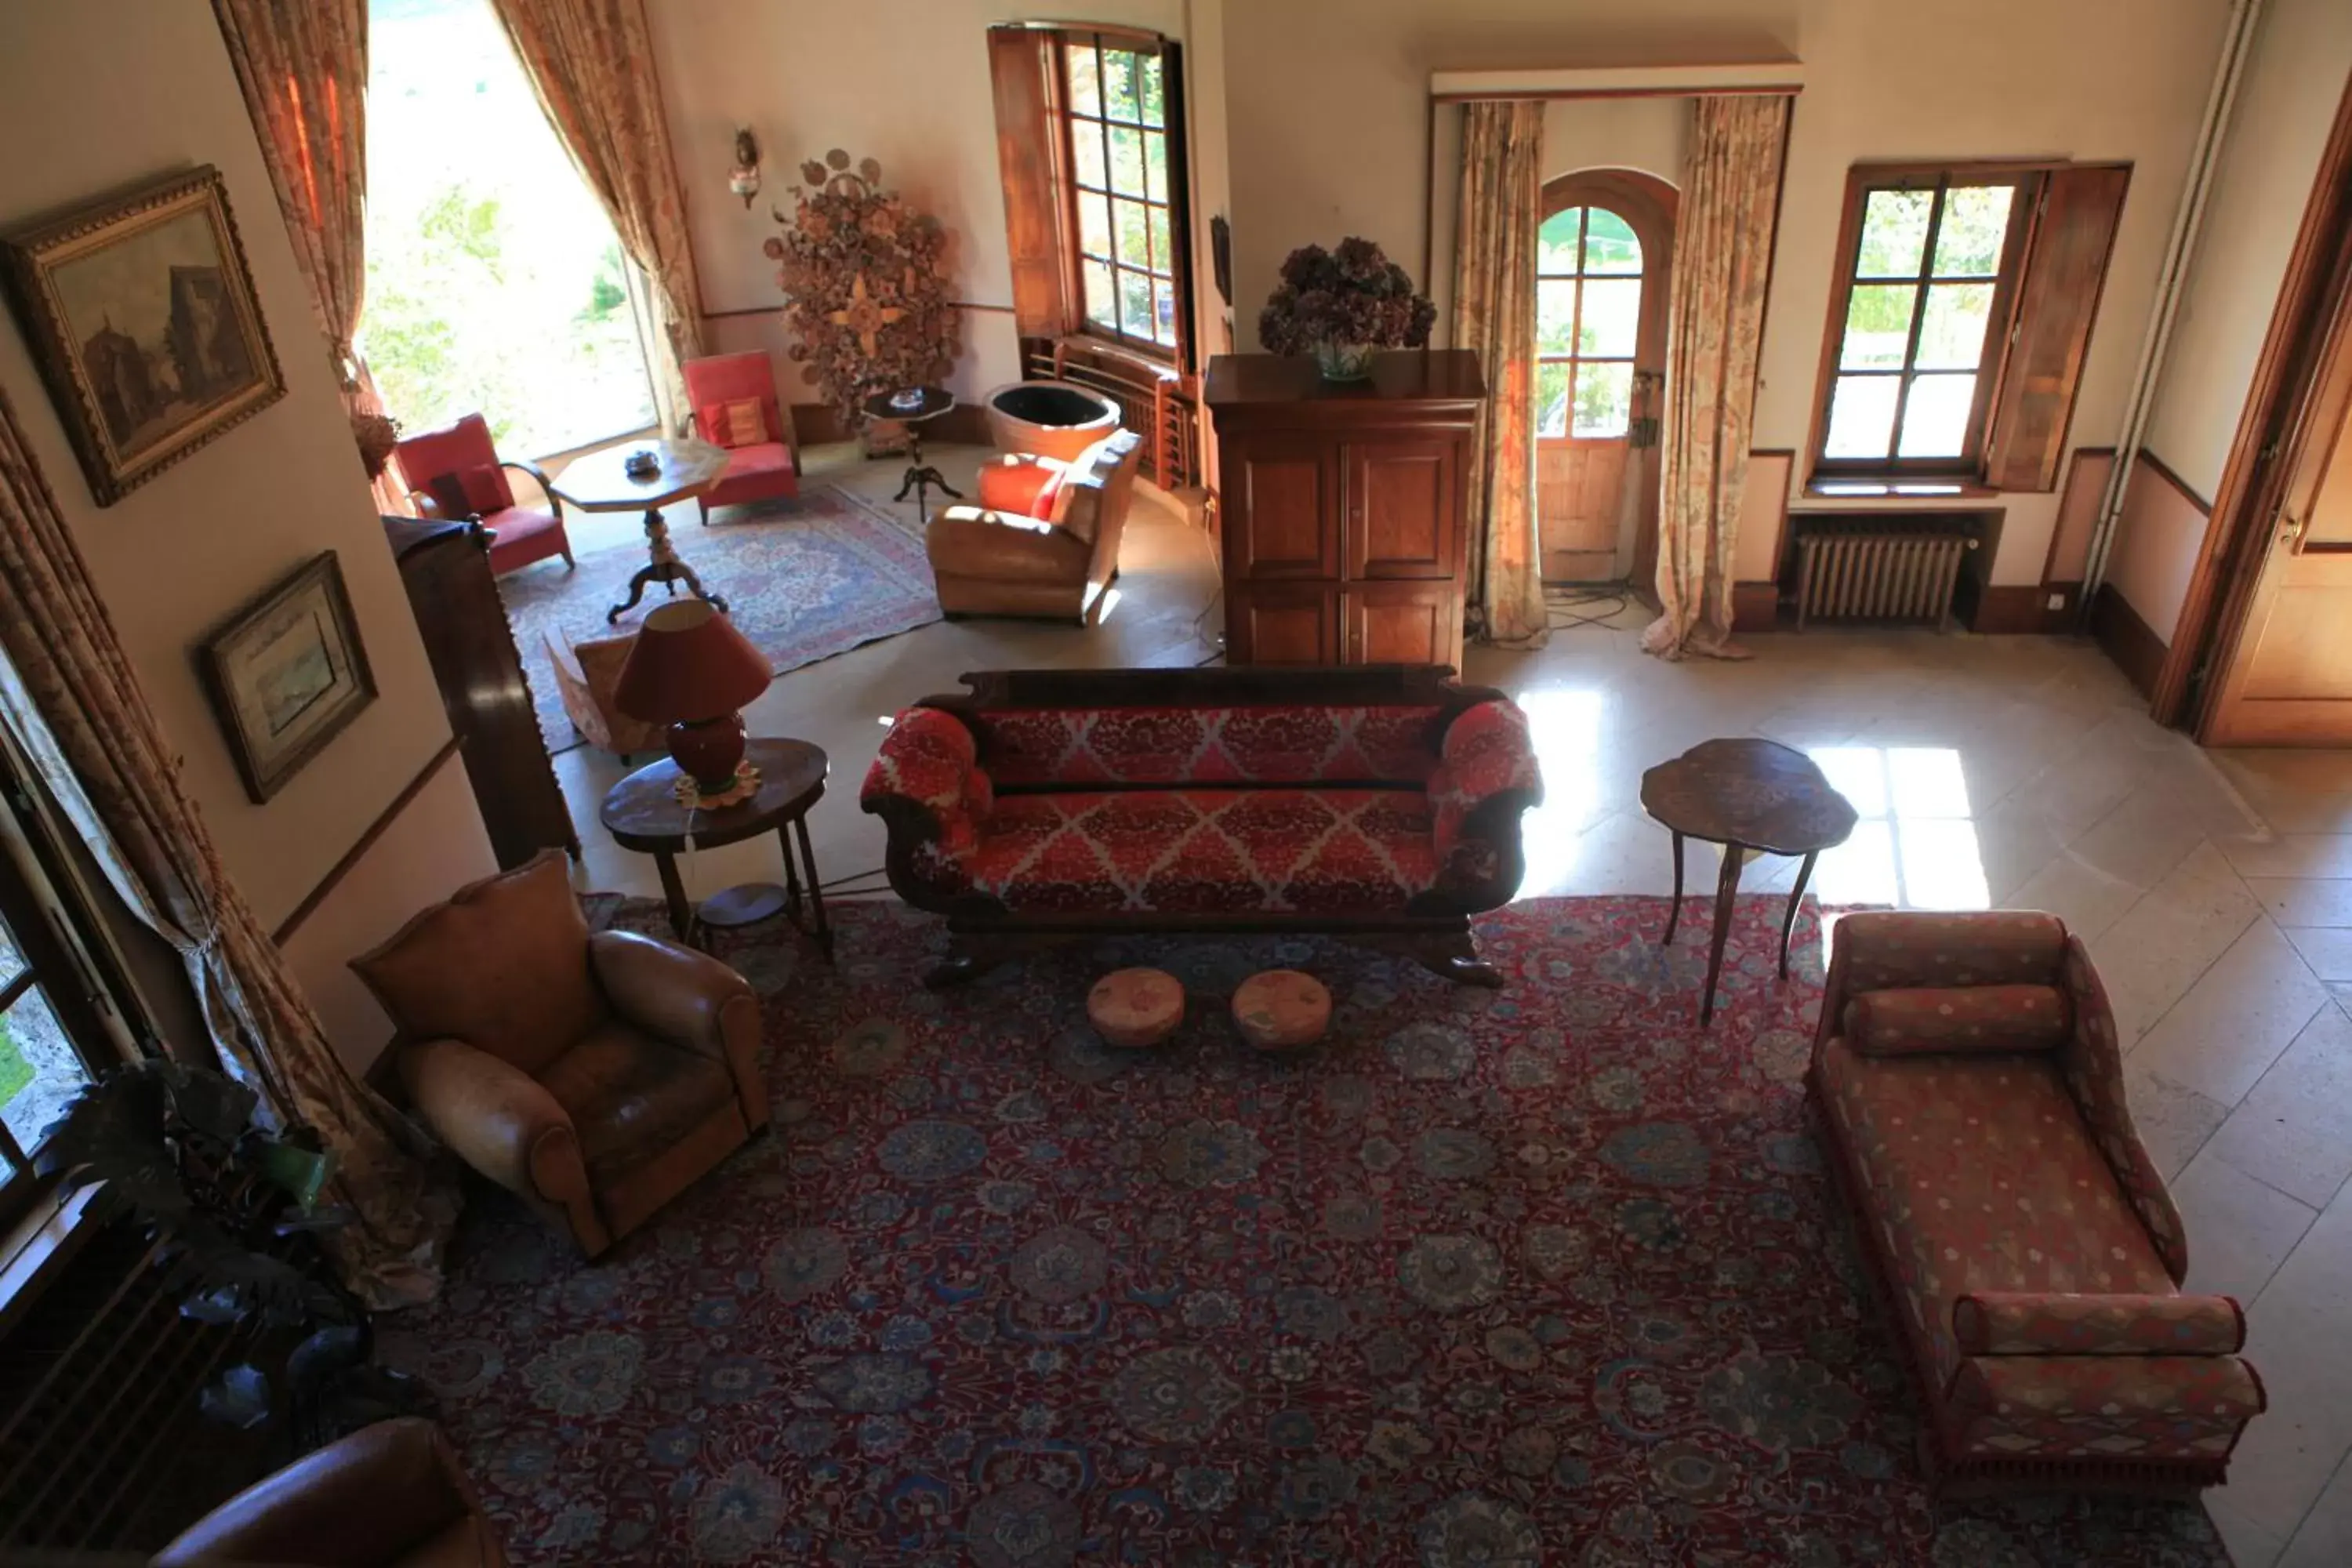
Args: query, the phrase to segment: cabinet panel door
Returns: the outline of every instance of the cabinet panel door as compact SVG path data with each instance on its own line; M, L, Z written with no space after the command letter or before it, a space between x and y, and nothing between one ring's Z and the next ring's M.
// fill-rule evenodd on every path
M1343 592L1344 659L1347 663L1460 664L1461 603L1455 584L1409 581L1351 584Z
M1227 663L1234 665L1326 665L1339 662L1339 591L1333 583L1233 583L1228 589L1227 626Z
M1343 448L1346 487L1348 575L1351 578L1426 578L1453 576L1460 570L1459 442L1444 438L1406 438L1377 443L1351 444Z
M1255 435L1227 443L1223 455L1226 557L1230 574L1238 578L1335 578L1339 575L1336 447L1328 438L1307 436Z

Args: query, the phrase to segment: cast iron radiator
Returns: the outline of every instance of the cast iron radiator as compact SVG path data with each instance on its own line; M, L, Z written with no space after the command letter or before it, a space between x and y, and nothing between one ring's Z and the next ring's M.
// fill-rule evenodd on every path
M1948 628L1961 563L1978 541L1965 533L1942 529L1910 531L1891 528L1875 519L1864 527L1827 526L1800 536L1797 588L1798 630L1815 618L1926 622Z

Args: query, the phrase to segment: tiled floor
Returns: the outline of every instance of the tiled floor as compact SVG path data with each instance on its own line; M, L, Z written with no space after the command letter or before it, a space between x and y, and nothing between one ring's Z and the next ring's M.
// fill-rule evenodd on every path
M1639 608L1555 636L1549 649L1523 656L1474 648L1467 675L1512 690L1533 720L1549 797L1528 821L1529 894L1670 890L1665 837L1637 805L1641 771L1711 735L1760 733L1813 751L1864 815L1849 845L1823 858L1815 886L1823 900L1942 907L2038 907L2057 912L2091 942L2126 1037L2135 1110L2190 1230L2193 1288L2232 1292L2250 1304L2251 1352L2271 1395L2210 1506L2242 1568L2339 1568L2352 1562L2352 752L2207 752L2150 722L2126 681L2095 647L2076 640L1881 632L1758 637L1752 662L1665 665L1638 651ZM883 836L854 797L890 712L972 668L1195 663L1210 656L1214 572L1202 537L1154 500L1130 521L1119 604L1102 628L982 621L929 626L781 678L748 716L754 732L797 734L824 745L834 759L833 792L811 816L818 861L829 878L879 867ZM652 893L653 867L595 832L595 803L622 766L583 748L557 762L588 847L584 879L593 886ZM698 893L777 870L772 841L707 853L686 872ZM872 496L895 489L896 468L822 454L811 468ZM1793 861L1751 866L1747 887L1787 888ZM1689 890L1712 889L1714 862L1696 854ZM942 451L951 476L979 454ZM692 524L677 530L691 560Z

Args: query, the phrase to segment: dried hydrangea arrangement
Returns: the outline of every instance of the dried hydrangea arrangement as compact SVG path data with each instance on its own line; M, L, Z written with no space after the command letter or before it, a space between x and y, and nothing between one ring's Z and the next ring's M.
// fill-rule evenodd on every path
M1259 340L1269 352L1288 354L1313 353L1327 377L1351 380L1369 374L1371 354L1381 347L1425 347L1436 315L1433 302L1418 293L1402 268L1389 261L1378 245L1352 236L1329 251L1313 244L1292 251L1281 268L1281 281L1260 314Z
M783 232L766 240L762 252L779 264L778 282L788 297L784 314L796 340L788 353L853 430L865 426L864 399L875 393L926 384L943 376L958 353L958 320L950 303L945 265L947 234L931 216L913 212L896 192L881 190L879 163L867 157L852 168L848 153L836 148L802 165L793 214L772 211Z

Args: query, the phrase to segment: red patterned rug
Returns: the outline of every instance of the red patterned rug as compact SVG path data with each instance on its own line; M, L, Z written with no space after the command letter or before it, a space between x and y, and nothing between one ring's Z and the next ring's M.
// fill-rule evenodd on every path
M673 509L672 541L709 589L729 602L730 617L779 674L938 620L941 615L922 540L884 510L831 484L811 484L799 498L718 509L708 528L695 523L691 507ZM631 630L667 596L657 587L615 626L605 623L606 611L627 597L630 578L647 560L641 540L579 554L575 570L554 558L508 574L499 584L529 679L543 737L551 753L583 743L563 711L545 649L545 635L574 642Z
M518 1563L924 1564L1043 1568L1062 1564L1930 1564L1939 1568L2228 1563L2200 1507L2063 1500L1936 1509L1916 1473L1913 1402L1801 1116L1801 1081L1820 994L1819 929L1807 910L1795 982L1773 978L1779 900L1742 900L1716 1025L1695 1026L1705 900L1690 900L1681 942L1662 952L1663 899L1531 900L1480 921L1483 949L1511 978L1499 994L1452 987L1403 961L1318 941L1114 942L1013 965L943 996L916 984L940 944L937 921L886 902L842 908L838 968L785 942L730 941L723 952L768 995L777 1128L594 1268L509 1205L478 1203L439 1303L386 1322L387 1353L426 1375ZM1265 1059L1239 1043L1223 1002L1250 972L1279 963L1315 972L1336 998L1330 1038L1302 1058ZM1096 1043L1080 1008L1093 976L1139 960L1172 969L1192 995L1186 1025L1159 1051L1122 1056ZM629 903L620 923L657 930L653 906Z

